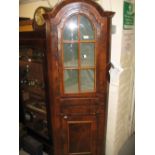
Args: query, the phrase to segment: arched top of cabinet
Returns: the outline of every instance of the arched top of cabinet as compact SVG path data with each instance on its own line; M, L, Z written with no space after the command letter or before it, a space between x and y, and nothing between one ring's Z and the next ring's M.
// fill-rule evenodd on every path
M55 7L53 7L51 11L44 15L45 19L50 17L51 18L55 17L60 10L66 7L66 9L68 5L68 8L70 4L71 5L73 6L73 4L76 8L76 6L80 7L84 4L88 6L92 7L101 15L99 16L106 17L111 17L109 18L113 17L113 16L115 13L111 11L106 11L96 2L92 0L62 0L62 1L55 5Z

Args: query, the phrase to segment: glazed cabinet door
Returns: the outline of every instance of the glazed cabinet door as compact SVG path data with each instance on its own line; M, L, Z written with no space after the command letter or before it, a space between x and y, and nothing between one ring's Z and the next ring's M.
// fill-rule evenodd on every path
M65 155L96 155L96 137L97 139L96 133L97 135L96 128L96 117L92 116L70 116L64 115L62 118L62 143L63 147L62 154Z

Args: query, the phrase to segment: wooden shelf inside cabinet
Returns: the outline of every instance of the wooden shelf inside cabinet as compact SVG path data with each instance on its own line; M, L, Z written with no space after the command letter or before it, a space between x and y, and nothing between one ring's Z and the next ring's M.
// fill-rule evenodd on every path
M53 151L52 142L50 138L49 140L49 136L46 136L41 134L37 132L32 128L30 128L32 127L27 125L26 127L27 127L28 134L32 135L33 137L39 141L41 141L43 145L43 148L44 152L45 152L50 155L52 154L53 155Z
M26 91L30 93L31 93L35 94L40 95L40 96L43 100L45 97L45 90L41 88L34 87L30 86L25 86L24 89Z
M24 106L26 107L26 108L31 111L39 114L45 117L45 119L47 114L46 111L43 109L41 109L34 106L30 104L28 104Z
M40 48L44 50L46 45L45 36L45 32L43 31L38 32L34 31L35 32L20 32L19 35L20 41L19 39L19 44L23 47L27 47Z
M19 24L19 31L22 32L33 31L33 29L32 25L33 21L29 19L30 20L21 20Z
M34 123L30 122L26 124L26 128L27 127L35 132L39 135L47 140L49 140L48 133L47 134L47 136L45 132L49 132L48 131L48 129L47 128L43 129L45 130L39 131L34 127Z
M46 105L45 101L40 100L36 99L31 99L24 102L24 104L25 108L31 111L39 114L44 116L46 119L47 113L46 109Z
M24 61L20 61L19 63L20 69L21 74L25 72L26 72L25 74L27 75L27 79L38 79L40 82L40 80L43 81L43 68L41 63L28 62Z
M34 63L43 65L41 64L44 62L40 59L41 60L37 60L33 58L29 58L29 60L21 60L19 61L20 65L33 64Z

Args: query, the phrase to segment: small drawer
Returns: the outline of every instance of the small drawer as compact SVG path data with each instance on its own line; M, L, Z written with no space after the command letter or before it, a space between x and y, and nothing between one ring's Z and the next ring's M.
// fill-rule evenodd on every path
M99 108L98 104L97 99L76 99L78 98L74 99L73 98L71 99L64 99L60 101L61 105L60 104L61 114L74 115L90 115L96 113L98 110L98 106Z

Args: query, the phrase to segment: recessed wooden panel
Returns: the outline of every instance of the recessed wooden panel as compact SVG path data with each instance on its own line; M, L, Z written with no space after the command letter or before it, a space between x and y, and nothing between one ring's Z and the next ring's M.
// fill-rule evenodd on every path
M64 137L63 141L64 141L63 145L64 149L64 154L67 155L96 155L96 142L97 131L96 117L88 115L83 116L85 117L79 115L69 116L71 115L66 115L62 117L63 119L63 124L62 128L64 132Z
M91 153L92 134L91 131L91 125L90 121L89 123L77 122L73 122L75 123L68 123L68 134L69 138L68 136L69 153L79 153L84 154L84 152Z

